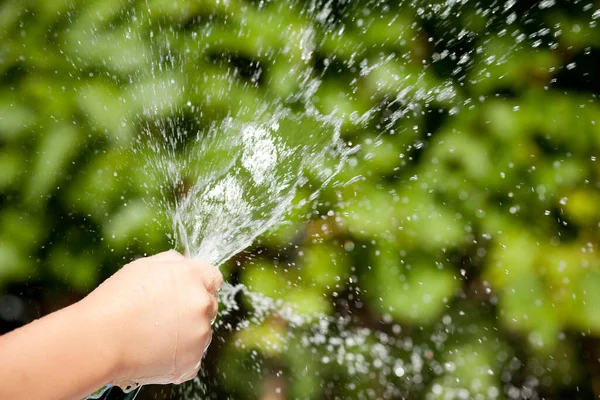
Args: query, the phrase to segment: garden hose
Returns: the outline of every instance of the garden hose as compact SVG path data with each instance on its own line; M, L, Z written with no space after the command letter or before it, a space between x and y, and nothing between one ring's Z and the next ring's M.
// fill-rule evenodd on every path
M141 388L140 386L128 393L123 392L120 388L110 385L108 385L97 392L85 398L84 400L134 400Z

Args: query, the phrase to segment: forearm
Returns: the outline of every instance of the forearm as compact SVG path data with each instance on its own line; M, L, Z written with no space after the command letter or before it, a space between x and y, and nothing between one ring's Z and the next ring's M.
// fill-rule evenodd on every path
M88 315L82 302L37 320L26 326L0 337L0 399L30 399L35 400L80 399L108 383L115 377L117 366L117 354L114 353L112 344L97 315Z

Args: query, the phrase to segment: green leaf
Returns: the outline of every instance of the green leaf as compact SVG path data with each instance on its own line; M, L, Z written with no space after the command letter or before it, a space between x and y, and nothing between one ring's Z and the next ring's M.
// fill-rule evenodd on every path
M66 178L66 171L68 163L75 157L85 141L76 127L64 124L59 124L58 126L54 126L42 135L37 147L37 151L25 190L26 197L30 203L38 201L42 197L46 197L56 190L61 181Z

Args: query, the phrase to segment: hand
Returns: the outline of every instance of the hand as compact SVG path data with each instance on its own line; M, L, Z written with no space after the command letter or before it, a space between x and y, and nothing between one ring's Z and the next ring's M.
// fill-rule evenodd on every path
M194 378L199 370L202 357L211 340L211 322L216 316L218 307L216 293L221 286L223 278L218 269L202 261L190 260L173 250L153 256L137 260L125 266L102 284L82 301L87 312L96 314L107 329L106 344L114 349L117 362L113 383L128 392L139 384L155 384L180 383Z

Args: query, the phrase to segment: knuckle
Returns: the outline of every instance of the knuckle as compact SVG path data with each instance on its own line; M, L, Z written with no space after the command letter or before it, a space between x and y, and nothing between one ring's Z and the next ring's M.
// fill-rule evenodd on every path
M175 258L184 259L185 257L184 255L173 249L171 249L167 251L164 253Z
M215 271L215 276L214 285L215 289L217 289L221 288L224 279L222 274L220 270L218 268L214 267L213 267Z
M185 259L183 255L176 251L172 249L171 250L165 251L157 254L151 257L153 259L157 261L175 261Z
M202 311L206 311L210 309L212 307L211 303L212 299L212 297L209 293L204 290L199 290L197 296L198 300L198 304Z

